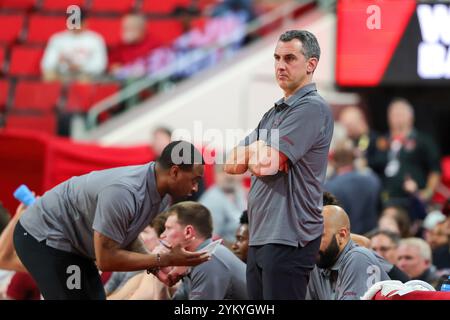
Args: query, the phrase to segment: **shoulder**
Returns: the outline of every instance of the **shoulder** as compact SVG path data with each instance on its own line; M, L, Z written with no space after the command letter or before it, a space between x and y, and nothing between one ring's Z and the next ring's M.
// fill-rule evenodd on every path
M366 248L360 246L356 246L347 252L344 265L353 265L362 267L363 266L367 263L368 264L374 264L374 263L379 265L379 261L378 260L372 252L372 251Z

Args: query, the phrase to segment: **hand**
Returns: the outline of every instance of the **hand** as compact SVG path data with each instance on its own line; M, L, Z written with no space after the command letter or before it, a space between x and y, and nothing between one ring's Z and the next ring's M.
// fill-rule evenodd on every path
M404 181L403 187L405 191L411 194L415 194L416 193L418 189L418 185L417 184L411 177L407 176Z
M162 261L162 266L194 266L200 264L209 260L210 259L210 255L206 253L202 252L191 252L187 251L178 244L171 249L170 252L161 255Z

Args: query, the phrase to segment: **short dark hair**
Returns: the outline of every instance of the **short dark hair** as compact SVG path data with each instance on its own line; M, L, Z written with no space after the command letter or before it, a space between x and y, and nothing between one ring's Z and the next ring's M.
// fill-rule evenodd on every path
M164 231L165 229L165 223L169 215L169 212L164 212L159 214L151 221L150 225L155 231L159 238Z
M302 44L302 53L307 59L311 58L315 58L320 59L320 55L321 53L319 44L316 37L310 32L305 30L289 30L284 33L280 36L279 41L286 42L293 41L291 40L298 39Z
M400 241L400 235L394 232L387 230L375 229L367 234L367 236L370 240L371 239L376 236L381 235L383 235L387 237L397 246L399 245Z
M248 211L247 210L243 211L243 212L240 218L240 224L247 224L249 223L248 218Z
M159 165L165 169L169 169L175 165L179 166L183 171L192 171L193 165L196 164L204 164L204 160L201 153L196 149L194 145L188 142L180 140L181 141L174 141L170 143L165 147L157 161Z
M340 206L341 206L339 201L336 197L336 196L329 192L325 191L323 193L323 206L331 205Z
M170 216L176 214L178 219L178 223L185 226L192 225L199 234L207 239L212 237L213 226L212 221L211 213L206 207L199 203L191 201L183 201L185 202L180 202L170 207L168 211Z

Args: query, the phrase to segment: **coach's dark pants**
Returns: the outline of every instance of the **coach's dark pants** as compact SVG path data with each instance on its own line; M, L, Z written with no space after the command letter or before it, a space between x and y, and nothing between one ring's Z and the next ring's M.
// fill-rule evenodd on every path
M39 242L24 229L22 225L18 222L14 231L14 245L19 258L36 282L44 299L55 300L106 299L104 290L98 270L93 261L75 254L70 253L52 248L46 245L44 240Z
M247 286L249 298L253 300L304 300L306 295L306 291L310 273L315 265L317 255L320 248L321 236L302 247L298 247L276 244L270 244L259 246L250 246L248 251L247 264Z

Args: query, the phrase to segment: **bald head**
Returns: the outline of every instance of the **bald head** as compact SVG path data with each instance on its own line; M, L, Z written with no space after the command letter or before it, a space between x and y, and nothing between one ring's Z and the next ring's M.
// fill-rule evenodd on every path
M329 228L332 233L336 233L342 228L346 229L350 232L350 222L349 218L347 214L341 207L334 205L324 206L323 212L324 222L325 228Z

